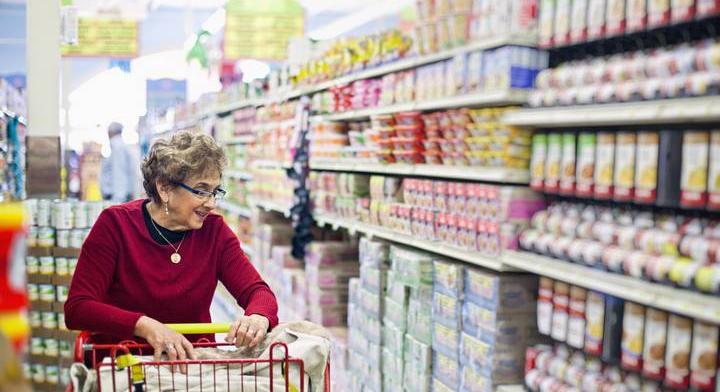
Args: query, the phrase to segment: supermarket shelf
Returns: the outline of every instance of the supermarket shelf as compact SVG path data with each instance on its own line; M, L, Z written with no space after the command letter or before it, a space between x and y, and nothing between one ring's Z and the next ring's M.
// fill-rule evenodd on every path
M280 128L289 128L294 126L297 121L293 118L291 119L265 122L258 123L253 126L255 131L262 131Z
M529 170L519 169L460 166L429 165L425 164L416 165L398 164L384 164L361 162L355 163L351 162L323 161L310 161L311 170L327 171L350 172L407 176L414 176L434 178L443 178L463 180L485 181L528 185L529 181Z
M245 144L252 143L256 140L254 135L243 135L231 138L230 138L222 142L226 145Z
M250 218L252 215L252 211L250 208L237 205L237 204L223 200L218 202L218 207L232 214L235 214L243 217Z
M440 243L419 239L409 235L403 234L378 226L326 215L316 214L315 217L316 222L321 226L329 225L334 229L345 228L352 234L360 232L372 237L380 238L447 257L457 259L475 265L501 272L518 271L514 268L507 265L499 258L488 257L477 252L463 250L458 248L451 247Z
M253 200L249 202L253 207L260 208L268 212L277 212L282 214L287 218L289 218L291 214L290 211L290 207L286 207L279 204L270 200Z
M287 169L291 167L291 163L287 162L283 162L272 160L256 160L252 162L251 167L254 169Z
M619 297L630 301L675 313L717 324L720 323L720 297L701 294L687 290L675 288L641 280L631 277L604 271L585 266L526 252L507 251L503 258L503 262L518 269L523 270Z
M697 123L720 121L720 96L703 97L671 99L653 101L561 107L530 109L525 109L509 113L504 116L503 122L512 125L543 128L548 127L637 125Z
M228 103L209 110L203 113L202 117L208 117L214 115L224 116L238 109L254 106L261 106L273 103L282 102L329 89L335 86L351 83L358 80L377 77L391 73L406 70L433 63L450 59L456 56L479 50L490 49L506 45L537 46L537 36L530 34L524 35L511 35L494 37L479 41L463 46L427 55L401 59L393 62L316 84L312 86L302 87L280 93L270 97L257 98Z
M472 107L495 106L515 104L524 104L527 100L528 92L525 90L502 90L498 91L483 92L452 97L416 102L412 102L344 112L334 114L311 116L312 121L337 121L360 120L366 119L373 115L388 114L409 111L421 111L451 109L461 107Z
M537 37L532 34L523 35L499 36L479 41L463 46L427 55L408 58L399 60L328 81L319 83L315 86L299 89L289 93L284 97L287 99L295 98L304 95L328 89L335 86L347 84L359 80L376 77L395 72L410 69L437 62L450 59L456 56L479 50L490 49L507 45L537 46Z
M252 180L252 174L246 171L236 170L228 170L224 172L227 177L239 180L243 180L248 181Z

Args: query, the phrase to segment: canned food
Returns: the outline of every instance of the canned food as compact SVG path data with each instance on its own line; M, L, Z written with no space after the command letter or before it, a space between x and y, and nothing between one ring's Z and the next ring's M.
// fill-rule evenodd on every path
M30 364L25 362L23 364L23 370L24 378L27 380L32 380L32 368Z
M72 204L68 201L56 201L53 205L53 212L52 221L57 229L70 229L73 227Z
M39 299L44 302L51 302L55 301L56 297L56 293L55 286L46 284L42 284L38 286L38 291Z
M55 312L42 312L41 319L41 324L43 328L50 329L57 329L58 324L57 315Z
M70 241L69 239L70 244L69 244L71 248L73 248L77 249L81 248L85 237L85 230L83 229L74 229L70 231Z
M55 365L50 365L45 367L46 377L46 383L54 385L58 384L59 380L59 367Z
M102 202L88 202L87 208L88 214L88 222L87 226L90 227L96 222L99 216L103 209L103 205Z
M67 276L69 273L69 263L67 258L63 257L56 257L55 260L55 271L58 276Z
M29 247L33 247L37 246L38 231L38 227L36 226L30 226L28 230L27 240L27 244Z
M39 328L41 325L41 313L37 311L30 311L28 314L29 322L31 327L34 328Z
M37 242L37 246L44 247L53 247L55 244L55 231L53 228L46 226L38 228Z
M29 226L33 226L37 225L37 219L38 199L28 199L23 202L25 210L25 213L27 217L27 221Z
M37 274L39 271L39 261L37 257L31 256L26 256L25 260L26 262L26 270L28 274Z
M61 368L60 371L60 384L64 386L70 385L71 381L70 373L70 369L68 368Z
M44 353L46 356L57 357L59 354L59 348L58 341L55 339L45 339L44 342Z
M78 261L78 259L76 258L69 258L68 261L68 270L70 275L73 275L75 271Z
M37 207L37 218L36 222L37 226L50 226L50 208L51 204L50 200L44 199L39 199Z
M57 302L64 302L66 301L68 297L69 287L67 286L57 286L56 289Z
M39 258L39 270L40 274L45 275L51 275L55 273L55 259L51 256L43 256Z
M60 341L59 342L59 353L61 357L66 358L71 358L73 355L72 350L73 352L73 348L72 346L69 342L62 340Z
M32 337L30 343L30 350L31 354L36 355L42 355L44 350L44 342L43 338L37 337Z
M36 383L44 383L45 381L45 368L43 365L37 364L33 364L31 368L32 380ZM41 353L38 354L42 354L42 351Z
M38 285L34 284L29 284L27 285L28 299L31 301L37 301L39 298L39 289Z
M57 314L58 329L63 330L68 330L66 325L65 322L65 316L63 312Z
M88 208L87 203L81 201L74 203L74 209L73 213L74 217L74 228L84 228L88 227Z
M56 242L58 247L65 248L69 248L70 246L70 235L71 231L66 229L58 229L56 232Z

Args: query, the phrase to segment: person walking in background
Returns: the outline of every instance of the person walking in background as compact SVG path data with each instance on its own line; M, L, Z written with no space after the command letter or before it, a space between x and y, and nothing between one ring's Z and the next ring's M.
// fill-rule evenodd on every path
M112 122L108 127L108 135L110 142L110 156L103 159L101 177L101 190L104 200L109 200L118 203L130 201L135 197L135 183L137 176L138 167L134 157L127 145L123 142L122 135L123 127L120 123Z

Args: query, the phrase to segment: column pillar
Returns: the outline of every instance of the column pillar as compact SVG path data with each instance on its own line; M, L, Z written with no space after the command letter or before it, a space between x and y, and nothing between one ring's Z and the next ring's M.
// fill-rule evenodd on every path
M58 197L60 189L60 128L59 124L61 59L60 46L60 37L61 13L59 0L35 0L26 2L27 24L27 104L28 110L27 145L27 197Z

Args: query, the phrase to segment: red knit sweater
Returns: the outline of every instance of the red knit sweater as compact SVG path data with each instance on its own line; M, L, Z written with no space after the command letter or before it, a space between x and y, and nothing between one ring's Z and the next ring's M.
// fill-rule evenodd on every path
M244 310L246 315L259 314L269 318L271 328L278 324L276 298L242 251L237 237L218 214L208 215L201 229L188 231L179 250L183 260L175 265L169 260L173 251L169 245L159 245L150 236L143 217L143 199L128 203L108 208L101 214L83 245L65 307L65 321L68 328L74 330L84 330L100 333L96 341L115 341L132 338L137 321L143 314L164 323L188 323L211 322L210 306L218 281L222 282Z

